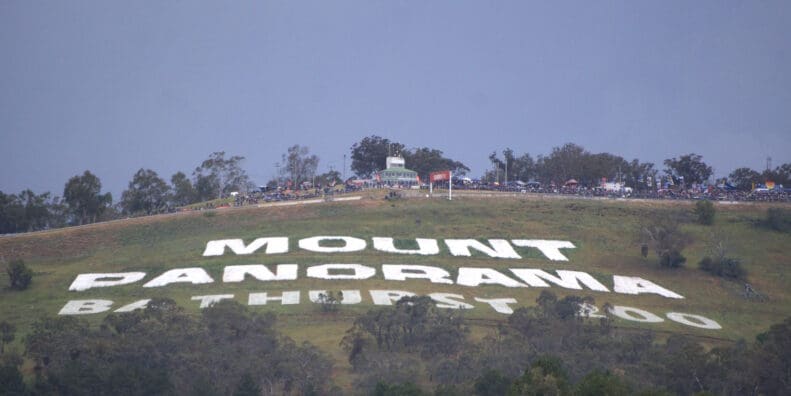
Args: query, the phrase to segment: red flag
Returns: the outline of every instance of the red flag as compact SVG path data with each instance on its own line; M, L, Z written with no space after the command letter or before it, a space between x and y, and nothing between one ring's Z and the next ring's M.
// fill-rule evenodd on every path
M430 173L430 181L433 182L439 181L450 180L450 172L451 171L448 170L444 171L434 172Z

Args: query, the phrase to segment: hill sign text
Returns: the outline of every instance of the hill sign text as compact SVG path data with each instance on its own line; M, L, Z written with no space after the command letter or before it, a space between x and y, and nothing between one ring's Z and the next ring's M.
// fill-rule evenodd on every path
M438 266L407 264L383 264L376 266L353 263L331 263L308 265L286 263L273 265L253 264L224 266L221 279L215 279L202 267L173 268L157 275L144 272L94 273L79 274L70 285L69 290L78 293L98 288L138 285L143 288L164 288L176 284L204 285L220 282L229 284L250 281L260 282L262 288L280 282L311 278L332 281L362 281L378 278L394 282L426 282L439 285L455 285L472 288L491 286L508 289L557 287L572 290L588 290L600 293L615 293L629 295L654 295L670 299L685 299L681 295L647 279L634 276L614 275L606 285L584 271L562 270L548 271L514 265L504 269L481 267L460 267L450 270ZM576 248L570 241L531 239L489 239L485 242L474 239L443 239L442 243L451 257L469 257L476 254L496 259L519 260L532 249L547 260L558 262L569 261L563 251ZM438 239L418 238L407 248L397 246L396 240L388 237L374 237L369 240L347 236L317 236L297 240L297 246L302 251L326 254L327 259L338 253L357 253L369 248L401 258L411 255L434 256L442 254ZM616 305L602 313L593 305L583 304L580 311L589 318L610 315L629 321L656 323L668 320L687 326L714 330L722 328L716 321L696 314L677 312L668 312L660 315L638 308ZM241 239L212 240L207 243L202 255L208 259L229 254L242 256L255 254L288 255L290 247L289 237L262 237L247 244ZM467 299L462 294L434 292L428 294L440 308L457 309L473 309L479 306L488 307L499 313L510 314L518 302L514 297L480 298ZM151 299L143 299L121 305L106 299L77 299L66 302L59 315L78 315L108 312L126 312L145 307ZM403 297L415 294L399 289L341 290L341 304L358 304L368 302L377 305L391 305ZM274 294L263 291L250 292L245 297L248 305L282 304L289 305L300 304L305 296L301 290L289 290ZM202 308L225 299L237 299L235 294L210 294L191 297ZM308 290L306 294L309 303L320 303L327 290Z

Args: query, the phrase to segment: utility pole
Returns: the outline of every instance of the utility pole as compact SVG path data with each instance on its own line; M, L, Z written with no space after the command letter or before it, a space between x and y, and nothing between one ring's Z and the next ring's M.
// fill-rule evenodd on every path
M506 155L505 160L505 184L507 187L508 179L508 158Z
M343 181L345 184L346 180L346 154L344 154L343 157Z

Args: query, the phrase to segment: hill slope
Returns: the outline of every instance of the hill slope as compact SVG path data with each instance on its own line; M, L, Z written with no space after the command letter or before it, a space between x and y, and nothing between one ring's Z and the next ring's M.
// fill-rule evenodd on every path
M543 289L562 296L571 294L592 296L601 315L604 303L621 308L620 315L610 314L616 326L649 328L659 332L682 333L722 341L750 338L791 314L790 235L772 231L760 226L767 207L759 205L719 205L715 226L700 226L689 220L681 226L693 242L685 249L686 267L675 269L661 268L653 252L645 259L641 257L637 230L651 217L681 215L691 219L691 203L568 200L542 199L538 197L463 198L452 201L415 198L392 201L381 200L381 192L358 201L283 207L249 208L136 219L84 227L0 238L0 257L22 258L35 274L30 290L15 292L3 287L0 319L15 323L22 334L28 331L31 323L40 317L57 315L72 300L111 300L111 311L143 299L167 296L196 314L204 296L220 295L251 306L262 301L262 292L271 298L299 291L298 304L288 305L276 300L251 308L279 313L279 327L297 341L311 340L343 363L346 359L337 344L356 316L373 307L375 300L385 304L388 289L422 294L449 293L444 304L474 306L465 314L477 335L485 334L492 325L508 318L494 306L532 306ZM743 297L744 283L714 277L696 268L712 241L725 241L730 256L741 259L752 287L768 298L764 302ZM245 245L260 237L288 237L288 252L268 255L266 246L249 254L234 254L229 247L220 256L203 256L209 241L242 239ZM264 264L274 273L277 264L297 264L295 279L261 281L248 274L243 282L223 281L228 266ZM300 240L318 236L348 236L366 241L364 250L337 253L315 252L300 246ZM131 273L146 273L141 280L125 285L68 291L79 274ZM495 258L473 248L469 257L454 255L448 240L476 239L493 250L499 238L521 258ZM579 282L581 290L573 290L574 282L558 285L545 278L520 278L511 268L541 270L563 282L562 270L591 275L606 291L592 290L594 282ZM428 255L387 253L373 248L373 237L393 237L397 249L418 249L415 238L436 239L439 253ZM685 298L670 298L651 292L635 295L617 291L615 276L642 278ZM361 303L341 306L337 313L323 313L319 304L310 301L310 291L347 290L347 303L359 293ZM569 261L553 260L536 248L516 246L515 240L555 240L571 242L575 247L558 249ZM192 284L197 278L185 273L160 287L168 270L190 268L211 278L212 283ZM701 328L710 323L692 316L667 316L671 312L698 315L717 323L722 329ZM343 241L324 239L317 250L343 246ZM522 284L547 284L548 287L508 287L506 279ZM79 316L98 323L106 313L88 314ZM515 303L499 304L482 300L513 298ZM386 280L385 264L427 266L423 267L391 267ZM419 277L427 271L441 275L433 281ZM464 273L463 268L486 268L487 273ZM366 279L320 279L347 276L353 273ZM334 269L324 264L346 264ZM82 305L88 313L96 306Z

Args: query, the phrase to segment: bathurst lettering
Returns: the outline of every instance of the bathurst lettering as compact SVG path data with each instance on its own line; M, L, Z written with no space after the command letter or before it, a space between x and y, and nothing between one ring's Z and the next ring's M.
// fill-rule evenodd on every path
M633 307L615 305L609 308L605 314L601 314L597 306L585 303L580 308L580 315L595 318L611 316L630 321L645 323L660 323L666 321L661 317L648 311ZM60 311L59 315L80 315L101 313L111 311L116 305L114 301L103 299L70 300ZM302 295L301 291L284 291L277 295L264 292L247 293L247 305L252 306L275 304L288 305L301 304ZM671 321L688 326L706 329L721 329L720 325L714 320L699 315L677 312L667 312L664 316ZM427 294L435 303L438 308L453 309L474 309L475 305L468 303L463 295L452 293L442 293L437 292ZM373 305L392 305L403 297L414 296L416 293L400 290L369 290L367 296ZM473 297L474 302L486 306L501 314L513 314L513 305L518 304L516 299L511 297L491 298ZM237 299L234 294L194 295L191 300L197 302L200 308L206 308L217 302L228 299ZM341 290L341 304L350 305L362 303L364 294L359 290ZM145 308L151 299L143 299L115 308L114 312L128 312ZM307 293L309 302L320 304L322 294L327 295L327 290L311 290Z

